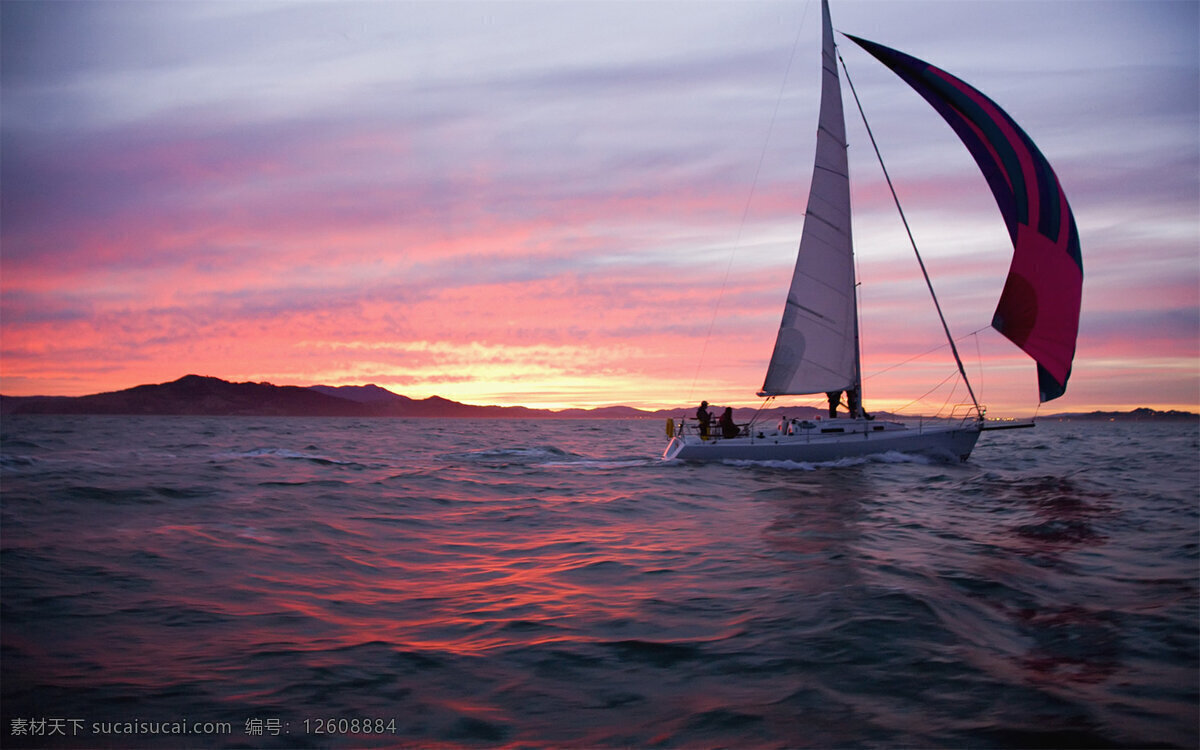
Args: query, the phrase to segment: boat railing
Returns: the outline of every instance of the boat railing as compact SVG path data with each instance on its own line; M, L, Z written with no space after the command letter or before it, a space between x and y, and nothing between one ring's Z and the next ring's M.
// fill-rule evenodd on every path
M689 434L703 436L698 418L667 418L667 437L683 437ZM715 420L709 423L708 435L705 439L709 441L716 441L724 439L719 423ZM739 430L738 437L744 437L750 435L751 423L736 423Z
M958 421L963 425L975 422L982 421L986 412L986 407L980 406L973 403L960 403L952 407L950 421Z
M950 423L958 422L961 427L981 422L983 413L987 411L985 407L978 407L972 403L961 403L953 405L949 416L921 416L915 417L915 422L909 422L910 426L914 426L918 432L922 432L927 428L944 428Z
M803 438L805 442L839 437L849 434L861 434L867 437L886 429L882 422L870 430L865 426L871 422L865 422L863 428L849 429L842 425L824 423L820 417L813 419L790 419L776 426L755 429L755 422L736 423L739 430L737 438L750 438L752 443L761 440L775 440L784 435L793 440ZM727 439L722 434L719 423L711 422L706 436L701 432L699 420L692 418L667 418L666 434L668 438L698 436L708 442L717 442Z

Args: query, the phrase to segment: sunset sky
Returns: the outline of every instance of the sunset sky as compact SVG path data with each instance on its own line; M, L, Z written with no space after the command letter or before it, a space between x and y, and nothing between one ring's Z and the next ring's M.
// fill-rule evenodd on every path
M819 78L820 2L184 2L2 2L0 53L0 391L7 395L78 395L168 381L189 373L281 384L377 384L408 396L547 408L608 405L756 404L794 263L812 164ZM1041 411L1200 407L1200 2L931 2L834 0L833 27L900 49L950 71L990 95L1022 125L1057 170L1079 225L1085 274L1080 339L1068 393ZM908 86L859 48L838 40L981 400L993 415L1028 415L1038 406L1034 364L988 326L1011 258L1011 244L986 182L953 132ZM953 386L953 363L845 81L868 408L931 413L966 396Z

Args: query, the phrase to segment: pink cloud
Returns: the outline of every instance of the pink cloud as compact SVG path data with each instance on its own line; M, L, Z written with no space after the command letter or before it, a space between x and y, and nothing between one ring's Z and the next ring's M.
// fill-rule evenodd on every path
M283 88L242 88L228 73L247 60L237 46L176 31L191 79L136 66L137 50L106 42L123 64L34 49L5 79L0 366L4 393L86 393L172 379L187 371L276 382L376 382L478 402L673 404L692 397L692 383L714 398L751 404L770 352L795 251L811 154L810 92L790 90L755 183L754 170L779 89L763 68L785 63L793 31L769 44L756 32L754 49L663 48L658 38L627 59L608 61L541 37L523 42L564 57L523 58L518 45L499 60L465 42L454 49L493 61L495 68L437 65L439 38L407 34L423 55L391 58L392 48L360 51L369 74L337 59L283 56L277 69L245 68L249 78ZM1085 261L1084 320L1070 404L1115 403L1123 397L1097 383L1124 383L1126 363L1146 363L1160 393L1194 395L1196 345L1197 307L1194 71L1158 78L1191 98L1151 94L1141 74L1113 78L1085 65L1070 72L1071 102L1037 96L1033 137L1044 135L1080 219ZM1008 262L1007 237L986 186L965 155L947 158L954 134L906 119L884 146L902 168L900 190L957 335L987 326ZM852 147L868 372L873 372L940 345L940 332L905 241L860 133ZM1005 407L1028 408L1033 402L1032 367L1005 346L983 347L977 357L1006 374L987 383ZM867 396L898 402L942 378L945 357L917 359L915 376L891 372L870 382ZM100 122L78 96L92 83L121 80L121 95ZM717 8L655 28L696 42L685 26ZM1124 157L1132 130L1156 133L1154 143ZM740 8L713 27L724 28L756 15ZM161 83L187 79L198 85L175 93ZM1116 127L1079 114L1104 110Z

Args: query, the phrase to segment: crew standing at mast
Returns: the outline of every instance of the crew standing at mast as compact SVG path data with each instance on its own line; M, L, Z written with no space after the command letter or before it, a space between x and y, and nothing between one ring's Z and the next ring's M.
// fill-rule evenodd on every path
M707 411L708 403L705 399L701 404L696 413L696 417L699 423L700 434L702 439L707 440L710 433L711 414Z

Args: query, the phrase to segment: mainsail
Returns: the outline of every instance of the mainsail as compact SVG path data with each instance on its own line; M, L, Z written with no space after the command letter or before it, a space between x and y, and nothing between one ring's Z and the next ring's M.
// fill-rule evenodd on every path
M1047 401L1063 395L1071 370L1078 331L1083 273L1079 239L1075 221L1060 183L1042 153L1011 117L981 92L948 73L899 51L853 36L847 35L913 87L944 117L970 151L987 180L1006 223L1014 248L1013 261L991 325L1037 361L1040 401Z
M760 395L808 394L858 388L860 379L848 170L844 119L833 34L827 2L822 3L823 38L821 99L814 170L796 264L773 354Z

